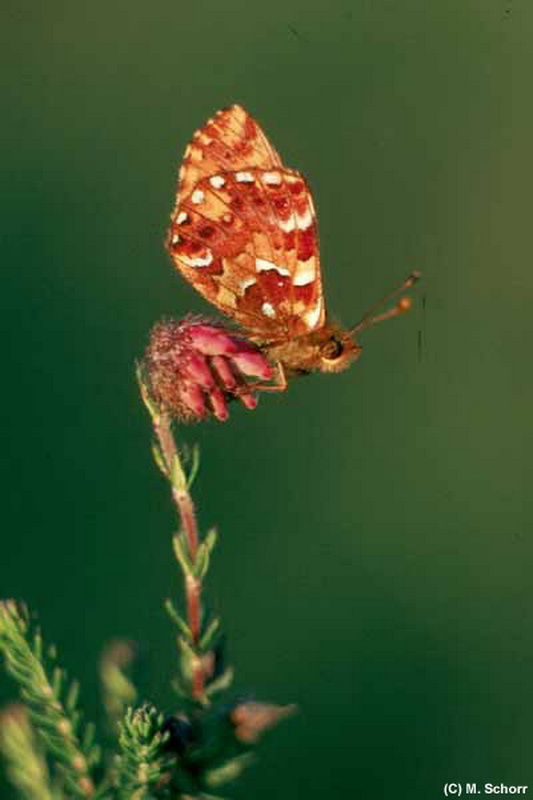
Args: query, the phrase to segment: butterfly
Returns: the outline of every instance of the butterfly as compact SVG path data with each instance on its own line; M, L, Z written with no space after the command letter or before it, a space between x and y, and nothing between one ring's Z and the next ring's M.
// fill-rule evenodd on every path
M287 167L255 119L241 106L233 105L218 112L196 132L186 150L180 171L176 201L166 242L172 260L183 277L207 300L240 326L245 337L259 347L264 356L277 367L274 383L255 384L253 389L284 390L289 376L315 371L336 372L345 369L359 357L361 350L357 335L376 322L396 316L409 308L410 298L403 295L394 307L380 314L375 310L416 283L419 273L412 273L402 285L369 311L357 325L346 330L330 320L326 311L322 287L317 221L310 187L302 173Z

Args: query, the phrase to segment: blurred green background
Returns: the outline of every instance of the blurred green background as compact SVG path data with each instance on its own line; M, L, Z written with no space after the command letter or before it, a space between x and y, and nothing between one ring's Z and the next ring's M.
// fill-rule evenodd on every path
M269 736L258 764L230 795L243 800L345 797L427 800L441 796L444 781L532 784L533 670L531 484L532 335L531 200L533 5L522 0L340 0L314 5L301 0L87 3L50 1L45 4L12 3L5 7L0 58L3 104L2 165L3 532L0 595L24 598L39 611L47 637L56 642L71 673L83 679L83 700L91 711L99 698L95 664L103 641L120 634L139 641L146 697L173 708L167 683L175 664L171 631L160 602L179 585L169 543L174 520L165 485L151 462L149 422L137 396L132 370L155 319L208 308L174 272L162 247L179 162L192 132L218 108L240 101L259 119L288 164L308 175L318 207L327 299L331 313L348 324L416 267L425 273L413 313L367 333L362 360L346 374L294 381L285 397L265 396L254 414L234 407L230 421L186 429L182 439L202 444L203 462L196 493L202 525L217 524L222 534L210 581L211 598L225 620L238 687L262 699L299 703L300 713ZM13 697L13 685L0 678L0 701Z

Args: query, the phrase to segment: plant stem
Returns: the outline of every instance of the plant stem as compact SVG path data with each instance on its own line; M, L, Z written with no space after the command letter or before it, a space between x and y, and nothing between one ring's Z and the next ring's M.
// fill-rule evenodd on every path
M171 418L162 410L157 414L152 414L154 429L172 485L172 497L178 513L188 546L188 554L192 567L196 563L199 543L198 528L194 504L188 488L186 477L171 429ZM191 633L193 649L197 648L200 640L202 611L201 602L202 583L200 578L189 573L184 576L184 581L188 623ZM204 696L204 677L202 664L199 657L194 659L192 666L192 695L195 700L202 701Z

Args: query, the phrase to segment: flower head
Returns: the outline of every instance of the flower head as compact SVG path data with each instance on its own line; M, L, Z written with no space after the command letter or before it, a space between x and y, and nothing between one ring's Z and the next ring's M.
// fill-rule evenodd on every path
M257 399L248 378L257 378L268 382L273 376L272 368L258 347L232 332L228 331L221 326L196 317L188 317L180 321L167 320L157 323L152 330L145 358L145 365L149 379L151 393L155 401L165 406L172 415L186 421L199 421L212 415L223 422L228 418L228 401L237 397L246 408L253 409L257 406Z

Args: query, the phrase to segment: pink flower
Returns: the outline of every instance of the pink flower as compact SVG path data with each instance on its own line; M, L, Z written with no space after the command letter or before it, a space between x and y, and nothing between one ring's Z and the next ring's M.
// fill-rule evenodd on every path
M237 739L244 744L250 745L256 743L266 730L274 726L281 720L293 714L297 710L295 705L282 706L249 700L238 703L232 710L229 715L234 727L234 733Z
M157 323L152 330L145 360L152 395L155 401L163 405L175 416L185 421L201 420L212 415L223 422L229 415L227 405L229 400L237 397L246 408L254 409L258 403L253 391L253 384L246 381L249 377L267 381L273 378L273 370L257 346L218 325L193 316L180 321L168 320Z

